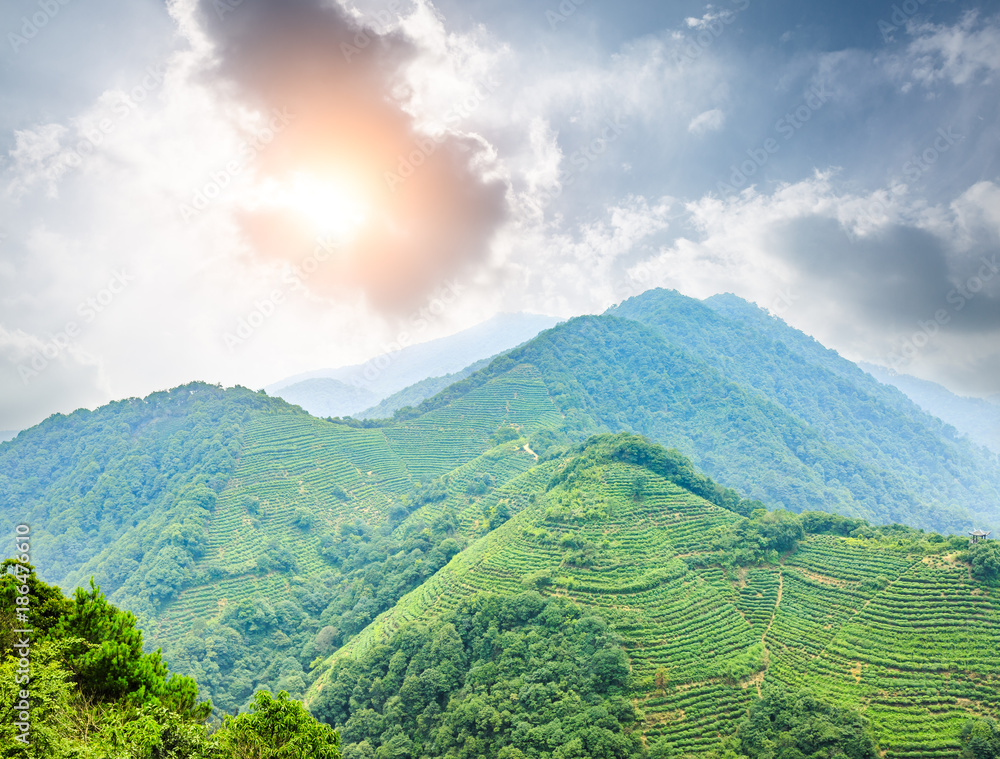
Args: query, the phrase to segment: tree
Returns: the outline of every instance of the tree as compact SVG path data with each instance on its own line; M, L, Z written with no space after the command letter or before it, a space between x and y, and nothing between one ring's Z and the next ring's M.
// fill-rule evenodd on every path
M807 689L791 691L776 682L765 686L762 698L752 705L748 716L739 727L737 741L740 754L755 759L777 757L845 757L849 759L878 759L879 755L867 722L859 713L846 709L839 709L819 700Z
M143 654L143 637L134 615L110 604L92 579L89 591L78 588L68 608L50 633L53 639L67 642L67 664L76 677L78 687L83 694L101 700L125 700L133 704L162 703L183 716L199 721L207 718L211 711L211 702L197 703L198 687L193 679L175 674L171 676L159 650L149 654Z
M1000 759L1000 724L991 719L968 720L962 731L962 738L963 750L961 756L965 759Z
M1000 580L1000 541L982 541L970 547L969 553L973 576L989 582Z
M316 721L299 702L292 700L287 692L280 691L275 699L268 691L259 691L254 697L249 713L227 718L219 734L219 744L232 753L233 759L300 759L305 756L314 759L341 759L339 735L330 727Z

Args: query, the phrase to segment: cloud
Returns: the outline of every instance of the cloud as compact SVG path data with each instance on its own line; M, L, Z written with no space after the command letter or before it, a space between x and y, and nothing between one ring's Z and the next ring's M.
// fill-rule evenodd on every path
M43 339L17 329L9 330L0 325L0 417L6 429L19 430L34 424L54 412L70 413L80 407L89 407L106 399L106 390L103 386L100 369L93 359L80 351L63 335L56 335Z
M964 85L982 75L988 83L992 75L1000 69L1000 25L997 18L981 20L977 11L967 11L958 24L951 26L927 24L913 25L910 31L915 37L907 49L914 79L928 87L941 81L947 81L955 85Z
M725 120L725 114L719 109L711 109L700 114L690 121L688 127L688 131L695 135L718 131L722 128Z
M977 183L949 204L929 205L900 186L861 195L838 184L829 172L802 181L782 185L770 194L752 189L726 199L709 196L687 204L687 225L694 229L663 248L657 256L632 266L633 273L654 274L649 284L673 287L701 298L726 289L769 308L793 324L852 357L890 365L975 392L997 392L997 378L986 370L1000 359L1000 266L996 252L1000 242L1000 187L990 182Z
M340 242L340 252L324 275L312 278L309 287L326 295L339 295L358 287L381 309L399 312L412 308L445 278L474 268L487 257L493 236L507 215L505 182L490 172L496 159L488 142L479 135L459 130L460 112L435 133L423 130L413 112L407 73L421 58L419 44L395 26L378 30L357 20L339 5L318 0L246 0L220 15L217 3L200 0L193 15L212 52L205 78L237 106L292 115L291 126L276 137L259 161L259 178L283 189L305 174L313 187L332 182L360 208L364 221ZM302 223L292 202L289 207L260 204L241 217L244 228L260 255L277 259L300 258L312 245L317 230ZM485 85L477 87L479 99L490 97Z

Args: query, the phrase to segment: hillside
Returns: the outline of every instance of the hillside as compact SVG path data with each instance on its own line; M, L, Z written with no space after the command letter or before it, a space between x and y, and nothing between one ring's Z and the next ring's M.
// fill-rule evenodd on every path
M50 419L0 446L0 526L9 536L23 520L34 525L35 558L43 578L69 590L94 578L114 603L137 614L151 642L164 647L170 667L199 681L220 710L237 711L262 686L302 695L315 675L310 666L351 642L409 592L430 592L426 583L451 561L473 561L487 537L535 503L574 447L595 433L635 431L679 450L718 485L683 464L683 488L713 503L712 519L738 519L760 508L836 512L880 524L898 522L928 529L963 532L973 525L997 529L990 489L1000 480L989 462L969 455L965 443L936 435L934 422L893 389L852 384L855 369L793 330L786 343L772 337L788 327L765 321L768 332L731 319L673 294L656 293L622 305L636 317L584 316L556 326L390 419L319 419L280 399L241 388L225 389L200 383ZM658 568L657 559L638 548L628 575Z
M870 364L859 364L863 369L884 384L896 387L924 410L956 428L961 433L967 435L974 442L990 449L1000 455L1000 405L987 399L958 396L939 384L895 372Z
M239 388L227 390L199 383L50 420L0 447L0 511L6 536L23 520L33 525L33 554L43 577L69 590L93 576L114 602L138 614L150 640L166 648L168 660L181 673L196 676L220 708L233 712L263 684L301 694L308 680L308 663L328 646L336 646L433 573L464 545L463 534L447 519L405 533L392 531L410 512L439 498L430 480L460 467L470 476L488 477L490 489L527 469L535 459L513 442L498 446L492 439L498 427L514 422L530 432L559 418L537 377L527 370L496 379L446 409L387 428L359 428L319 420L280 400ZM314 651L318 634L335 624Z
M492 359L487 358L476 362L460 371L437 377L430 377L407 387L387 397L372 407L352 415L359 419L378 419L392 417L396 411L405 407L415 407L425 400L437 394L456 382L460 381L488 365Z
M722 360L711 366L724 349L710 347L715 334L691 351L668 339L660 327L608 315L599 317L579 317L546 332L420 405L417 414L441 407L482 384L521 366L533 366L565 419L559 429L574 441L597 431L636 431L686 454L710 476L773 508L832 510L882 523L901 522L930 529L965 532L974 524L1000 525L1000 467L961 441L951 441L934 431L945 427L892 389L882 388L903 411L798 359L786 346L761 338L763 346L752 350L734 342L730 365L751 365L733 372ZM771 365L780 391L769 397L751 383L762 381ZM709 312L720 335L738 326ZM680 307L707 310L697 301L683 298ZM812 370L827 387L813 387ZM666 321L678 307L658 316ZM767 356L767 363L754 364L758 356ZM785 356L792 369L780 367Z
M385 400L389 396L429 378L439 378L462 371L472 364L493 356L531 339L543 330L555 325L560 319L536 314L517 313L497 315L483 323L449 336L400 348L397 344L387 347L387 351L363 364L331 369L316 370L275 382L265 388L268 393L300 406L313 415L321 417L357 415ZM407 339L412 341L426 326L426 318L421 319ZM419 398L411 397L406 402L412 404L442 389L445 385L438 385Z
M513 597L533 588L547 597L567 600L606 621L625 647L630 668L629 693L640 714L636 730L660 755L701 754L721 747L760 693L773 683L807 687L833 705L860 709L871 724L876 742L887 757L955 756L962 745L962 731L971 716L1000 715L1000 667L994 654L1000 644L1000 590L974 578L954 556L963 539L950 542L907 529L881 532L814 513L803 519L775 514L748 519L698 497L652 468L629 463L643 444L600 438L563 463L529 507L455 557L443 570L408 595L327 662L307 701L314 714L341 727L352 712L338 711L339 695L356 685L356 663L416 620L424 624L451 614L471 597L484 592ZM764 553L738 553L754 545ZM352 696L364 703L365 689Z
M754 306L731 295L714 297L702 303L673 292L654 290L625 302L607 313L634 319L653 327L670 342L696 354L732 382L760 394L815 430L827 444L844 452L859 463L892 474L916 499L929 507L978 513L992 525L1000 524L1000 466L997 458L958 438L954 430L921 409L895 389L881 384L860 368ZM896 516L891 519L936 529L946 528L943 523ZM706 461L706 471L734 483ZM835 477L849 486L850 478L837 473Z

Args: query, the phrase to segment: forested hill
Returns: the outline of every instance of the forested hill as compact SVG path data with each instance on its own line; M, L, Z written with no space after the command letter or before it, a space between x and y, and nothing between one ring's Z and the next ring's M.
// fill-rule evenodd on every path
M736 319L662 290L624 304L609 315L582 317L554 327L415 407L402 409L389 420L321 420L266 394L197 383L88 411L56 416L0 445L0 527L9 537L19 522L32 525L32 556L42 578L69 590L93 576L112 602L135 613L175 670L196 677L221 710L238 710L261 687L281 688L299 696L312 680L310 665L353 639L378 616L531 504L567 455L594 433L636 432L681 451L719 485L683 485L723 507L748 515L757 508L837 512L881 524L896 522L947 532L998 527L997 464L958 440L892 390L852 382L853 368L800 335L778 323Z
M722 316L697 301L663 291L651 291L599 317L580 317L550 330L420 405L414 414L444 406L471 389L526 364L536 370L565 419L561 427L572 438L594 431L636 431L686 454L714 478L774 507L836 511L883 523L900 522L937 530L964 531L978 524L1000 525L1000 466L995 458L959 439L941 422L921 411L897 391L880 385L862 371L816 347L839 372L802 357L804 353L749 326ZM810 339L789 329L793 344Z
M991 524L1000 523L1000 468L997 456L957 436L954 429L919 408L896 388L878 383L870 374L773 316L732 295L714 296L703 303L671 291L653 290L629 300L607 313L650 324L671 343L696 354L728 379L762 395L814 429L825 441L862 462L898 476L926 505L978 512ZM821 465L812 467L828 481L839 479L850 487L853 476L846 480Z
M994 654L1000 644L1000 544L982 542L965 554L969 542L901 527L881 528L819 512L752 511L745 517L725 506L742 509L693 472L678 456L630 435L604 435L551 465L551 474L518 513L464 551L326 661L306 700L313 714L341 730L346 757L389 755L431 757L504 756L639 757L648 749L649 757L859 757L905 759L958 756L974 735L980 748L963 756L993 757L997 724L973 719L1000 715L1000 670ZM808 720L796 726L775 715L755 714L776 689L804 689L787 700L808 713L819 701L838 724ZM856 708L865 719L846 716Z

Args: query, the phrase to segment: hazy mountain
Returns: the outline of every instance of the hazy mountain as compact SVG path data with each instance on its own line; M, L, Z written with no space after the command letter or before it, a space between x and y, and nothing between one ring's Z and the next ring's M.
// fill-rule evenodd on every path
M1000 455L1000 405L994 400L958 396L939 384L896 372L879 366L863 363L861 367L882 383L896 387L923 409L951 425L977 443L987 447Z
M327 377L319 377L296 382L273 394L288 402L301 407L311 414L320 417L336 417L353 415L360 408L364 408L378 402L379 396L367 388L350 385L340 380Z
M1000 528L996 463L903 396L804 336L740 301L706 303L655 290L600 315L571 319L486 363L456 372L462 379L436 377L401 392L392 402L413 406L388 419L338 423L315 417L277 397L199 383L49 419L0 447L0 531L10 536L23 520L32 524L32 557L45 578L69 589L95 578L115 603L140 615L152 646L163 646L172 668L198 678L221 709L238 710L259 687L303 693L316 675L310 664L342 647L442 569L480 560L484 535L513 534L539 543L538 557L589 572L606 566L614 575L608 599L677 580L692 591L704 582L721 583L719 592L736 592L718 571L651 576L637 545L682 541L715 541L717 531L760 508L823 511L962 534L973 525ZM573 526L592 519L609 531L631 512L618 504L624 486L636 504L659 487L654 477L612 467L591 478L589 466L569 464L590 435L636 431L681 452L653 456L680 492L655 506L634 529L596 542ZM849 551L871 552L870 584L805 562L802 571L829 576L851 604L869 599L894 566L879 550L924 557L924 534L904 532L915 546L863 542L885 534L856 522L849 523ZM750 649L720 656L705 648L714 681L727 666L744 696L760 660ZM750 577L740 612L755 619L756 587ZM664 619L693 619L679 601L663 611ZM774 656L776 673L795 668L799 659ZM549 525L548 509L568 509L561 528ZM708 521L682 506L710 501ZM749 640L745 628L718 631L724 639ZM962 566L951 573L956 584L969 572ZM549 497L560 481L572 486ZM809 600L788 590L797 605ZM503 554L512 568L522 559ZM445 383L434 397L417 400ZM588 587L580 573L574 588Z
M268 393L300 406L317 417L354 415L374 406L389 396L426 379L440 377L462 371L477 361L494 356L528 340L559 322L558 318L533 314L499 314L484 323L452 335L375 356L364 364L313 371L284 379L265 387Z
M14 430L4 430L0 432L0 442L11 440L17 436L18 431Z
M415 406L445 389L450 385L463 379L489 364L490 358L480 360L458 372L439 377L431 377L414 384L389 396L374 406L361 412L354 414L357 419L379 419L391 417L395 411L408 406Z

